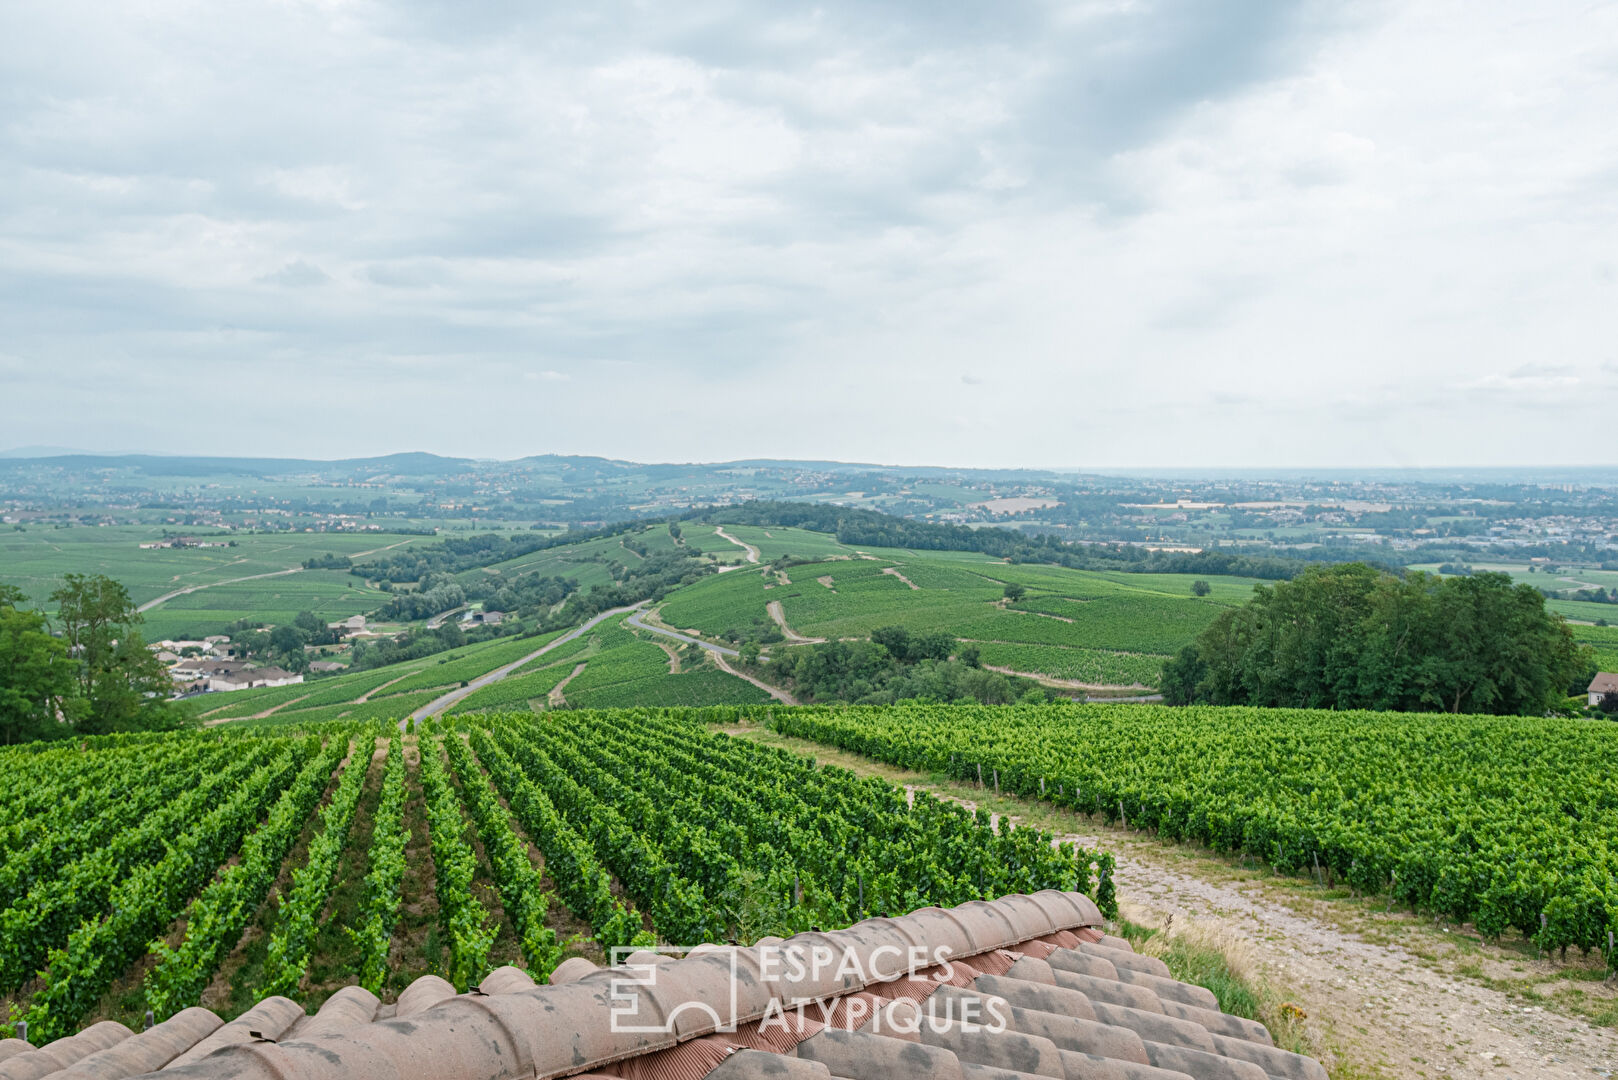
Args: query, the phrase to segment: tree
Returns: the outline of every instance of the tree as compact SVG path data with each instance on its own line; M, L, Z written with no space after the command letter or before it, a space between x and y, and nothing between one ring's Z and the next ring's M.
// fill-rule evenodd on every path
M1014 603L1023 599L1027 591L1025 586L1019 583L1010 583L1005 585L1003 592L1004 597L1009 601Z
M1292 581L1256 589L1253 601L1222 613L1191 646L1164 666L1164 698L1178 704L1196 702L1265 706L1540 715L1557 707L1590 661L1590 650L1577 644L1562 617L1545 609L1545 597L1529 585L1513 585L1509 575L1490 573L1444 578L1418 572L1399 577L1359 562L1308 569Z
M305 636L297 627L289 625L276 626L270 633L269 637L270 647L275 653L285 656L295 653L301 653L305 640Z
M21 608L27 597L12 586L0 585L0 744L10 744L46 736L61 728L62 702L73 694L76 686L66 644L48 633L45 618L38 612Z
M1201 597L1208 596L1211 592L1211 584L1205 580L1198 579L1192 583L1191 590L1194 596Z
M65 710L79 731L94 734L135 730L167 729L180 726L181 716L167 703L173 682L135 628L144 621L123 585L103 575L68 574L52 597L70 658L75 661L78 692Z

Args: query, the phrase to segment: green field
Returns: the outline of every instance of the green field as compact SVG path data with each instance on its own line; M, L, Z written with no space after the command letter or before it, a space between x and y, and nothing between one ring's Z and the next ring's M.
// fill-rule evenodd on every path
M672 595L659 610L664 623L715 638L746 636L751 629L770 625L769 604L777 601L792 631L810 638L864 637L881 626L900 625L916 631L942 630L982 644L986 664L1102 686L1156 685L1163 659L1188 643L1227 606L1243 601L1255 583L1242 578L1213 578L1207 599L1191 595L1191 576L1103 574L1040 565L1013 565L967 553L883 551L880 558L844 558L790 567L783 576L772 569L737 571L696 583ZM1004 602L1004 585L1014 582L1026 586L1027 596L1013 605Z
M290 624L299 612L310 610L329 623L374 610L388 600L388 594L369 586L363 579L339 570L311 570L248 581L214 586L176 597L146 612L145 636L149 639L192 638L227 632L233 623L243 619L274 625Z
M34 602L44 604L65 573L104 574L122 582L138 605L179 589L300 567L306 558L328 553L352 556L386 547L431 541L431 537L365 533L320 533L264 534L224 533L168 527L169 534L191 536L201 540L234 541L235 547L168 549L140 549L140 543L161 540L163 528L142 526L80 527L0 532L0 582L20 587Z

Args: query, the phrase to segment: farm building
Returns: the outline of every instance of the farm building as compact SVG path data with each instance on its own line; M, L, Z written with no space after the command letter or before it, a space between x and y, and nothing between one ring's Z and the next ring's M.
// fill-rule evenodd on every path
M1604 697L1610 694L1618 694L1618 674L1601 672L1594 677L1588 688L1588 703L1591 707L1600 705Z
M862 922L846 930L762 940L752 947L701 945L680 959L643 952L630 955L627 966L603 969L580 957L561 964L542 987L514 966L497 969L465 995L437 976L419 977L388 1005L358 986L339 990L313 1016L287 997L269 996L229 1024L205 1009L190 1008L140 1034L109 1020L37 1049L21 1039L0 1041L0 1076L140 1077L144 1080L339 1080L497 1080L556 1077L715 1080L887 1080L897 1077L1003 1080L1068 1077L1146 1080L1327 1080L1324 1068L1312 1059L1276 1047L1263 1025L1221 1012L1210 990L1172 980L1164 963L1101 931L1102 915L1083 894L1046 891Z
M303 675L289 672L277 667L251 667L245 661L203 658L180 662L169 670L182 693L225 692L243 689L290 685L304 682Z
M278 667L263 667L246 669L211 677L209 681L209 689L217 692L225 692L242 689L272 687L299 684L304 681L304 675L287 671Z

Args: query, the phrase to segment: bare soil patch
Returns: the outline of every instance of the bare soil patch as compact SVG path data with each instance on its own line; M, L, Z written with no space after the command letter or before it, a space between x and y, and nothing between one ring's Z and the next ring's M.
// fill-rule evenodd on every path
M825 638L817 638L807 637L798 633L791 628L786 621L781 601L770 601L767 605L767 612L789 642L796 644L815 643L825 642Z
M919 587L904 575L900 571L897 567L887 567L882 570L883 574L895 577L902 582L912 590L919 591Z
M548 703L551 708L558 708L565 707L566 702L564 692L566 685L579 675L587 666L586 662L579 662L574 668L561 682L551 689L548 696Z

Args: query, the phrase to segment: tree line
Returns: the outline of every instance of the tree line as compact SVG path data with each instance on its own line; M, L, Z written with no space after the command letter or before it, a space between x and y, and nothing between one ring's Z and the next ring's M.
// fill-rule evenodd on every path
M1289 582L1257 587L1252 601L1223 613L1164 667L1162 690L1169 703L1540 715L1562 708L1570 692L1581 691L1593 666L1591 650L1576 643L1562 616L1546 609L1544 596L1530 585L1513 585L1509 575L1489 572L1446 578L1420 572L1400 576L1360 562L1308 569Z

